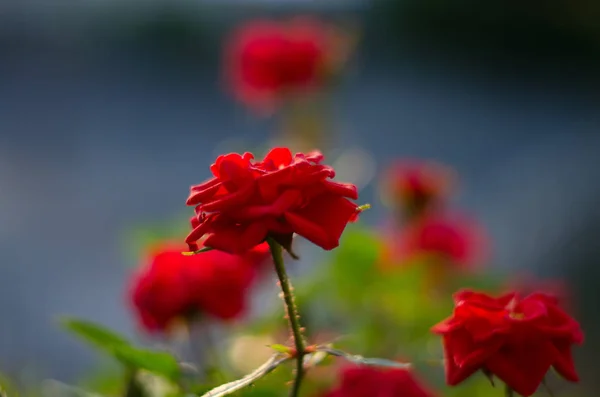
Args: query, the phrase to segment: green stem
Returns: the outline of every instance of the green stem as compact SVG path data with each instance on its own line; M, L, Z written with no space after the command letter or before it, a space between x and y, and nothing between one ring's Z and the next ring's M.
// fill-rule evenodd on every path
M296 374L292 388L290 393L290 397L297 397L299 392L304 373L303 360L306 348L299 319L298 311L295 303L291 284L287 275L283 259L282 249L281 245L269 237L267 241L269 245L274 262L276 271L278 276L282 292L293 337L296 351Z
M137 377L137 372L134 368L127 371L126 378L126 386L125 393L124 397L144 397L144 393L142 388L138 382Z
M512 388L507 384L505 384L505 397L514 397L514 392Z

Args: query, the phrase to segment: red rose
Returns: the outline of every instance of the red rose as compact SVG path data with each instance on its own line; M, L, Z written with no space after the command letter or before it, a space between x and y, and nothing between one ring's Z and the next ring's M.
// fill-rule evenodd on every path
M266 258L267 254L263 247L258 248L264 253L258 256L252 251L246 256L237 256L218 251L209 251L200 255L186 256L181 253L181 249L165 248L152 257L147 266L143 267L133 279L130 299L142 327L149 331L166 331L176 320L197 314L206 314L225 320L237 317L243 312L246 302L246 295L255 273L255 267Z
M432 214L415 221L399 232L390 234L388 238L388 256L397 261L409 260L418 256L435 257L456 266L467 268L481 263L486 258L488 241L482 229L474 221L455 214L445 215Z
M424 388L414 377L410 371L405 369L384 369L366 366L345 367L341 375L341 383L335 388L323 395L323 397L433 397L432 393Z
M281 22L269 21L252 21L234 32L226 48L225 57L225 70L227 82L238 99L254 107L271 108L283 95L304 92L321 86L328 68L333 68L331 55L335 53L333 31L329 26L308 18L297 18L290 21Z
M205 235L204 246L232 253L242 253L263 242L269 236L275 239L285 247L289 246L293 232L327 250L331 250L339 245L339 239L347 223L355 218L361 208L346 198L357 199L357 190L355 186L331 181L335 174L331 167L319 164L324 157L318 152L292 155L288 148L275 148L269 152L262 161L254 162L252 153L220 155L211 167L214 177L200 185L193 186L186 204L196 206L196 216L191 219L193 230L186 239L192 251L198 249L197 241Z
M442 165L437 163L418 160L405 160L394 163L386 172L384 181L385 198L394 205L399 207L409 216L420 215L430 209L430 207L437 205L444 201L450 194L453 186L454 178L454 174L452 170Z
M469 291L461 291L454 296L455 306L453 316L435 326L432 331L443 336L446 364L446 380L449 385L457 385L478 370L483 370L498 377L517 393L524 396L529 396L535 392L551 366L567 380L575 382L578 378L571 353L571 345L583 343L583 335L579 324L559 307L556 299L548 295L540 293L531 294L521 299L517 294L512 293L496 298L480 293Z

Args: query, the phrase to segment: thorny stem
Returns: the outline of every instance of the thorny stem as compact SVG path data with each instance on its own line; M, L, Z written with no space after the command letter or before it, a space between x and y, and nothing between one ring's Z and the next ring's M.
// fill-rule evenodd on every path
M299 392L300 387L304 373L303 363L303 359L306 352L306 348L299 319L298 311L295 302L290 281L287 275L283 259L282 248L277 242L268 237L267 241L269 245L274 262L276 271L278 276L282 292L293 337L296 351L296 373L293 385L290 393L290 397L297 397Z

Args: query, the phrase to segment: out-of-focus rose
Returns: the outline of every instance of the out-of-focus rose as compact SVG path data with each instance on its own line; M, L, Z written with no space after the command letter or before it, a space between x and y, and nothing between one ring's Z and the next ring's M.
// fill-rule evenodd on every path
M459 214L432 214L414 221L399 231L389 233L386 239L385 262L395 263L419 259L423 259L437 263L454 265L460 268L470 268L481 263L486 259L488 251L488 240L482 228L473 220Z
M353 185L330 181L336 174L331 167L320 164L323 158L322 153L314 152L307 154L297 153L294 157L288 148L275 148L268 153L262 161L252 161L254 157L251 153L239 154L235 153L219 156L211 168L214 177L199 185L193 186L186 205L195 206L196 215L191 219L193 230L186 239L190 250L198 250L197 240L205 236L204 246L232 253L243 253L264 242L267 237L271 237L288 249L291 242L292 234L296 233L326 250L330 250L338 246L340 237L348 222L355 220L361 208L347 198L358 199L357 188Z
M391 165L384 174L382 186L382 198L392 206L401 210L402 214L409 218L422 215L432 209L438 207L449 197L452 192L456 178L454 172L450 168L435 162L409 159L408 160L398 161Z
M258 246L243 256L233 255L219 251L210 251L187 257L175 245L167 245L156 253L142 266L132 279L129 299L142 328L150 332L162 332L181 321L196 315L207 315L224 320L234 319L240 316L245 309L248 290L254 278L258 266L269 257L264 246Z
M435 326L433 332L442 335L445 354L446 380L449 385L457 385L479 370L495 375L517 393L524 396L531 396L542 382L548 370L552 367L567 380L575 382L578 378L571 351L572 345L583 343L583 334L578 323L560 308L555 298L541 293L535 293L522 298L513 292L497 298L481 293L465 290L454 295L455 307L453 316Z
M271 111L286 95L297 95L312 91L323 86L329 76L339 68L347 56L347 39L334 27L311 18L299 17L286 21L259 20L250 22L235 30L225 48L224 69L227 83L237 99L253 108L264 111Z
M341 381L339 385L328 392L322 395L322 397L433 397L434 395L421 384L416 379L410 371L405 369L385 369L367 366L353 366L344 368L341 374Z

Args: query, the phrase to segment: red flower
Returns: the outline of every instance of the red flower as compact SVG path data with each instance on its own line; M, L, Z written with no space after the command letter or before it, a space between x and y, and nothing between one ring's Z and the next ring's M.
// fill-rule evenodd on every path
M484 260L487 252L487 238L479 226L473 221L459 215L432 215L416 220L400 232L390 234L388 238L388 256L395 260L403 261L419 256L432 256L458 266L467 268L477 264Z
M386 198L399 207L409 216L419 215L427 211L431 207L439 204L450 195L455 177L452 170L438 163L415 160L405 160L394 163L385 173L384 186Z
M431 397L434 395L427 390L416 380L411 372L405 369L386 369L364 366L345 367L341 375L341 384L332 390L324 394L323 397Z
M176 320L197 314L207 314L223 320L237 318L243 311L246 304L246 294L255 274L255 267L267 257L266 251L259 246L263 254L259 255L252 251L246 256L237 256L218 251L209 251L198 255L186 256L181 253L181 249L165 248L153 256L147 265L143 267L133 279L130 299L142 327L149 331L166 331Z
M329 251L338 246L340 236L348 222L355 219L361 208L347 199L357 199L357 190L355 186L331 181L335 174L331 167L319 164L324 157L318 152L292 155L288 148L275 148L269 152L262 161L254 162L252 153L220 155L211 167L213 178L199 185L193 186L186 204L196 206L196 216L191 219L193 230L186 239L191 251L197 249L197 240L207 235L203 245L232 253L242 253L263 242L270 235L285 247L289 247L293 232Z
M583 335L579 324L559 307L556 299L546 294L536 293L520 298L517 294L512 293L496 298L480 293L464 290L454 296L455 306L453 316L435 326L432 331L443 336L446 364L446 380L449 385L457 385L478 370L483 370L498 377L517 393L524 396L529 396L535 392L551 366L567 380L575 382L578 378L571 353L571 345L583 343Z
M290 21L281 22L269 21L254 21L243 26L234 33L225 51L225 70L227 82L238 99L252 106L271 108L282 95L295 94L313 89L322 85L328 69L332 68L335 40L336 36L330 27L315 20L304 18L297 18Z

